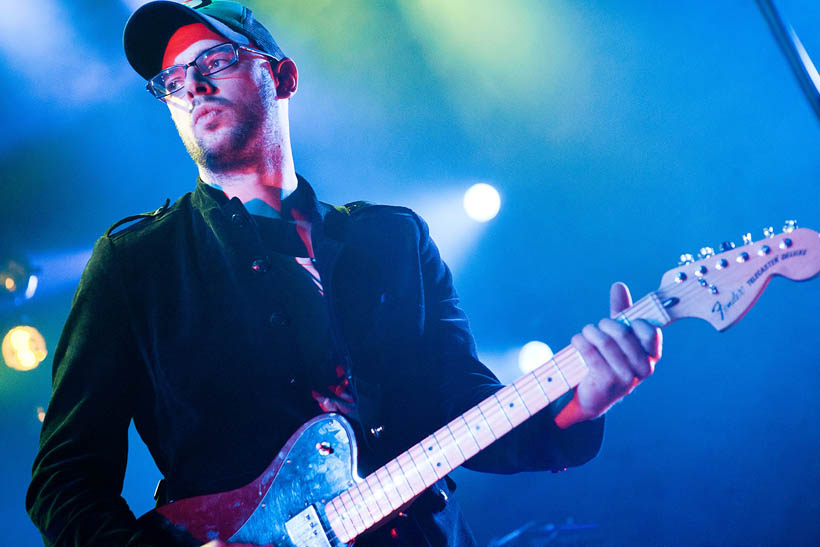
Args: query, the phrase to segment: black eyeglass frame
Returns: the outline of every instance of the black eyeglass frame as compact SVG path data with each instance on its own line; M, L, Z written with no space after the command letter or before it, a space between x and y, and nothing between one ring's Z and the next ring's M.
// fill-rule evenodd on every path
M245 50L255 54L264 56L279 62L280 60L275 56L259 50L230 42L220 43L203 51L192 61L186 64L173 65L164 69L146 83L146 90L156 99L161 100L184 89L184 86L168 93L160 94L157 87L153 85L154 80L167 71L180 67L184 69L187 75L188 68L192 67L199 71L202 76L210 76L235 65L239 59L239 50ZM213 71L203 71L196 63L214 49L229 45L232 47L234 54L233 60L228 64Z

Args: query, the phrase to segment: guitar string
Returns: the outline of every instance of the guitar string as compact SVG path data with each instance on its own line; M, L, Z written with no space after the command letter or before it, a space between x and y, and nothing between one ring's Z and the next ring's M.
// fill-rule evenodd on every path
M678 292L680 298L694 295L699 290L705 289L709 289L698 284L691 283L688 287L684 287L677 291L673 291L673 289L677 288L675 284L670 284L663 286L657 291L649 293L640 299L631 306L621 311L625 316L630 315L634 317L629 320L636 319L646 317L647 314L644 312L651 311L657 308L658 304L660 304L660 296L659 293L664 292ZM574 375L571 373L580 371L587 368L587 367L580 356L574 348L573 346L568 346L556 354L555 354L551 360L544 363L541 366L547 365L549 362L554 360L558 369L559 373L567 372L571 375ZM349 512L350 510L347 503L342 499L341 494L333 499L338 499L338 500L345 512ZM372 513L364 498L362 494L360 489L359 492L365 507L372 518ZM452 431L450 433L454 440L457 448L461 451L459 444L459 440ZM418 467L413 460L413 466L418 472L423 484L427 482L421 475L421 471L418 471ZM507 414L502 405L501 406L499 402L499 407L502 411L502 413L507 420L509 421ZM395 510L391 501L385 495L385 499L391 507L391 508ZM487 423L489 428L489 423L486 417L482 411L482 420ZM657 302L652 299L653 294L659 295L659 298ZM504 387L511 387L516 390L516 394L518 391L514 384L509 385ZM363 519L359 518L362 520L362 524L366 526L365 530L369 528ZM336 513L338 518L339 510L335 507L333 508ZM571 386L563 393L565 393L571 389L576 386ZM404 472L399 463L399 468L404 475ZM331 533L335 539L336 535L332 531L331 527ZM454 469L448 460L448 466ZM382 485L379 480L382 490L384 490L384 486ZM519 398L524 401L519 392ZM439 450L442 451L444 449L439 446ZM540 384L536 377L535 379L538 384ZM330 505L333 500L332 500L326 505ZM342 520L339 516L339 520L342 521L343 527L344 525ZM518 426L514 426L509 430L513 429ZM561 354L567 352L566 356ZM368 478L365 478L365 482L370 476L369 474ZM375 474L378 470L374 471L374 475ZM397 494L399 490L396 488ZM541 388L542 393L544 388ZM411 486L411 493L413 490ZM399 499L401 496L399 493ZM381 508L379 505L379 511ZM375 522L379 522L380 519ZM543 394L546 396L546 393ZM549 400L549 397L546 398ZM469 428L466 429L469 431ZM353 524L351 520L351 524Z

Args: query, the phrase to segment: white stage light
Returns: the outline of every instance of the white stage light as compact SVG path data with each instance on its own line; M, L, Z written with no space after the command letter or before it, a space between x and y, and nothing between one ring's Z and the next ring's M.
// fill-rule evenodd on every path
M464 209L471 218L479 222L487 222L496 216L499 211L501 202L499 193L495 188L488 184L484 183L478 183L469 188L463 197Z
M531 341L524 345L519 352L518 363L520 370L524 373L530 372L550 360L553 356L553 352L547 344L539 341Z

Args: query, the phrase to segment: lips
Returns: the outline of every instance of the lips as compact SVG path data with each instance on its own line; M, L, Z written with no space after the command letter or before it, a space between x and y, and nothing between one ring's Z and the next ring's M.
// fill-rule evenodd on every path
M211 114L217 112L222 109L218 105L205 104L198 107L193 111L192 120L194 126L196 126L200 120L204 117L207 119L213 118L215 114Z

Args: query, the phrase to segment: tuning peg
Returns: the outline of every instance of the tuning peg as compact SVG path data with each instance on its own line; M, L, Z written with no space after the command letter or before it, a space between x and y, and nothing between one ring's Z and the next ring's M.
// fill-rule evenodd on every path
M683 265L688 264L694 262L694 258L693 258L692 254L686 253L680 255L680 259L678 263L678 265Z
M790 233L794 231L794 230L798 228L798 225L796 220L786 220L782 230L785 233Z
M773 227L769 226L763 230L764 235L766 238L770 238L774 237L775 233Z
M699 258L707 258L712 256L716 253L715 252L713 248L707 246L702 248L701 249L698 255Z
M734 249L735 247L735 243L730 241L725 241L720 244L719 248L719 252L723 252Z
M743 243L744 245L748 245L752 243L753 239L751 233L746 232L748 233L743 234L742 237Z

